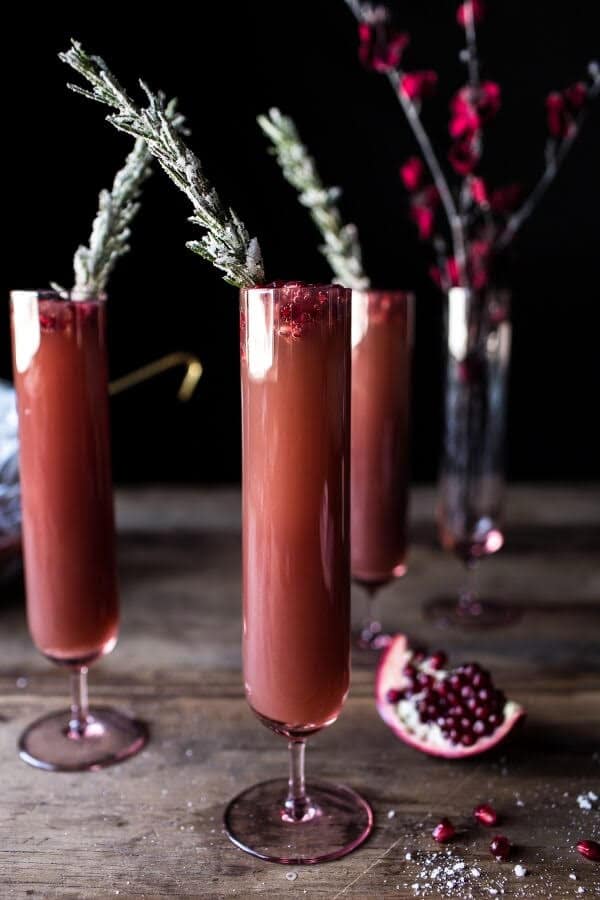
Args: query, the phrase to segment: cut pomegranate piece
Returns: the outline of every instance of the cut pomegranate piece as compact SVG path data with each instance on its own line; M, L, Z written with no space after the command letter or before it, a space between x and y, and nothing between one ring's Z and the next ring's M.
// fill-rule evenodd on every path
M441 650L429 655L421 648L413 650L404 635L397 635L391 642L381 660L376 677L376 698L378 711L382 718L398 737L413 747L431 755L450 759L463 758L480 754L498 745L525 715L523 708L513 701L507 701L503 693L495 688L490 674L476 663L470 663L453 670L446 670L437 666L444 657Z

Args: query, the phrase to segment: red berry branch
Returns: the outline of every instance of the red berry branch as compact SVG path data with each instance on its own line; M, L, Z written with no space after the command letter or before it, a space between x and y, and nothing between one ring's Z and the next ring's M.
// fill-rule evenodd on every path
M491 262L495 254L506 248L545 194L579 133L591 101L600 93L600 68L596 62L588 66L589 82L580 81L563 90L549 94L546 103L548 133L545 168L536 185L524 201L519 185L509 185L492 189L479 171L482 158L485 129L501 110L501 89L495 81L481 80L476 28L484 19L485 10L483 0L464 0L457 8L457 22L465 31L465 47L460 55L467 68L467 83L453 95L450 105L448 162L458 181L451 186L421 120L422 103L435 92L439 76L432 70L408 71L402 65L411 36L394 28L386 7L363 4L358 0L345 0L358 21L359 59L366 68L385 75L392 86L418 144L421 155L409 158L400 168L400 176L410 196L411 216L422 240L432 241L439 262L431 271L432 276L445 290L457 284L479 290L487 285ZM439 214L443 210L450 230L451 250L440 232Z

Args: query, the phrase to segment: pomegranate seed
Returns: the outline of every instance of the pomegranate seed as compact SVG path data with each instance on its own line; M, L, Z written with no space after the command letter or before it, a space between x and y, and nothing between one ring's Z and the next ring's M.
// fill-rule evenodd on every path
M387 691L386 698L387 702L393 704L397 703L404 696L403 691L397 688L392 688Z
M495 811L493 807L488 804L482 804L473 809L473 815L478 822L486 826L492 826L497 824L498 818L497 812Z
M429 664L431 668L438 670L443 668L447 661L447 656L442 650L436 650L432 655L429 660Z
M407 664L404 668L402 674L406 677L412 680L416 678L417 673L415 668L412 664Z
M426 648L419 647L414 649L413 658L415 662L420 663L424 661L426 657L427 653Z
M484 671L475 675L472 680L473 687L478 688L485 688L489 686L490 682L490 677L488 673Z
M600 845L598 842L591 840L582 840L578 842L576 849L579 853L588 859L594 861L600 861Z
M40 313L39 317L41 329L45 331L55 331L57 327L57 322L55 317L49 315L41 314Z
M433 830L432 835L437 842L442 843L449 841L455 835L455 828L448 818L442 818Z
M461 668L463 673L470 679L477 674L481 672L480 666L476 663L470 663Z
M511 846L509 841L505 836L497 835L492 840L489 845L490 853L498 860L506 860L510 854L511 850Z

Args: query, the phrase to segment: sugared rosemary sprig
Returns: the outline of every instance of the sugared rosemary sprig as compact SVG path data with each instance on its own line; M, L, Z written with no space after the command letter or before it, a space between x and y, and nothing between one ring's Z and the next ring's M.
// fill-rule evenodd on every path
M265 280L261 252L257 239L250 237L244 225L232 209L224 206L216 192L204 175L200 160L188 147L169 118L163 94L155 94L140 80L140 84L148 100L147 107L140 107L130 97L100 57L88 55L79 42L72 40L72 47L67 51L59 54L59 58L73 68L89 83L91 90L70 84L72 90L117 110L106 118L117 128L146 142L148 149L175 184L191 201L194 213L189 220L207 230L200 240L187 242L188 248L202 256L224 272L224 280L237 287L252 286Z
M337 203L341 190L336 187L326 187L319 176L315 163L301 139L294 121L276 108L271 108L268 113L257 118L258 123L273 145L272 152L276 157L285 179L298 191L300 203L307 208L325 242L320 248L334 274L345 286L356 289L367 289L370 283L363 270L360 244L356 227L352 223L344 224Z
M104 291L108 279L118 259L129 251L130 225L140 208L141 187L151 173L152 157L145 142L138 138L123 167L117 172L111 190L105 189L100 192L98 210L93 223L88 246L79 245L74 257L75 291L95 295Z

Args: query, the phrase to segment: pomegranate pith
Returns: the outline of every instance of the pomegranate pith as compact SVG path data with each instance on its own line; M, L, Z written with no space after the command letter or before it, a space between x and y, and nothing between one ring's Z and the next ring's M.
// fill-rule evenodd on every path
M491 675L477 663L468 663L452 670L443 670L447 656L441 651L430 654L424 649L413 650L404 635L398 635L391 642L381 661L377 674L376 693L378 711L386 723L404 741L423 752L447 758L461 758L478 754L498 744L524 715L524 711L518 704L506 700L505 694L494 686Z
M592 840L582 840L578 842L576 850L587 859L594 861L600 861L600 844Z
M433 830L432 835L435 840L440 843L444 843L450 840L455 835L455 828L449 819L443 817Z

